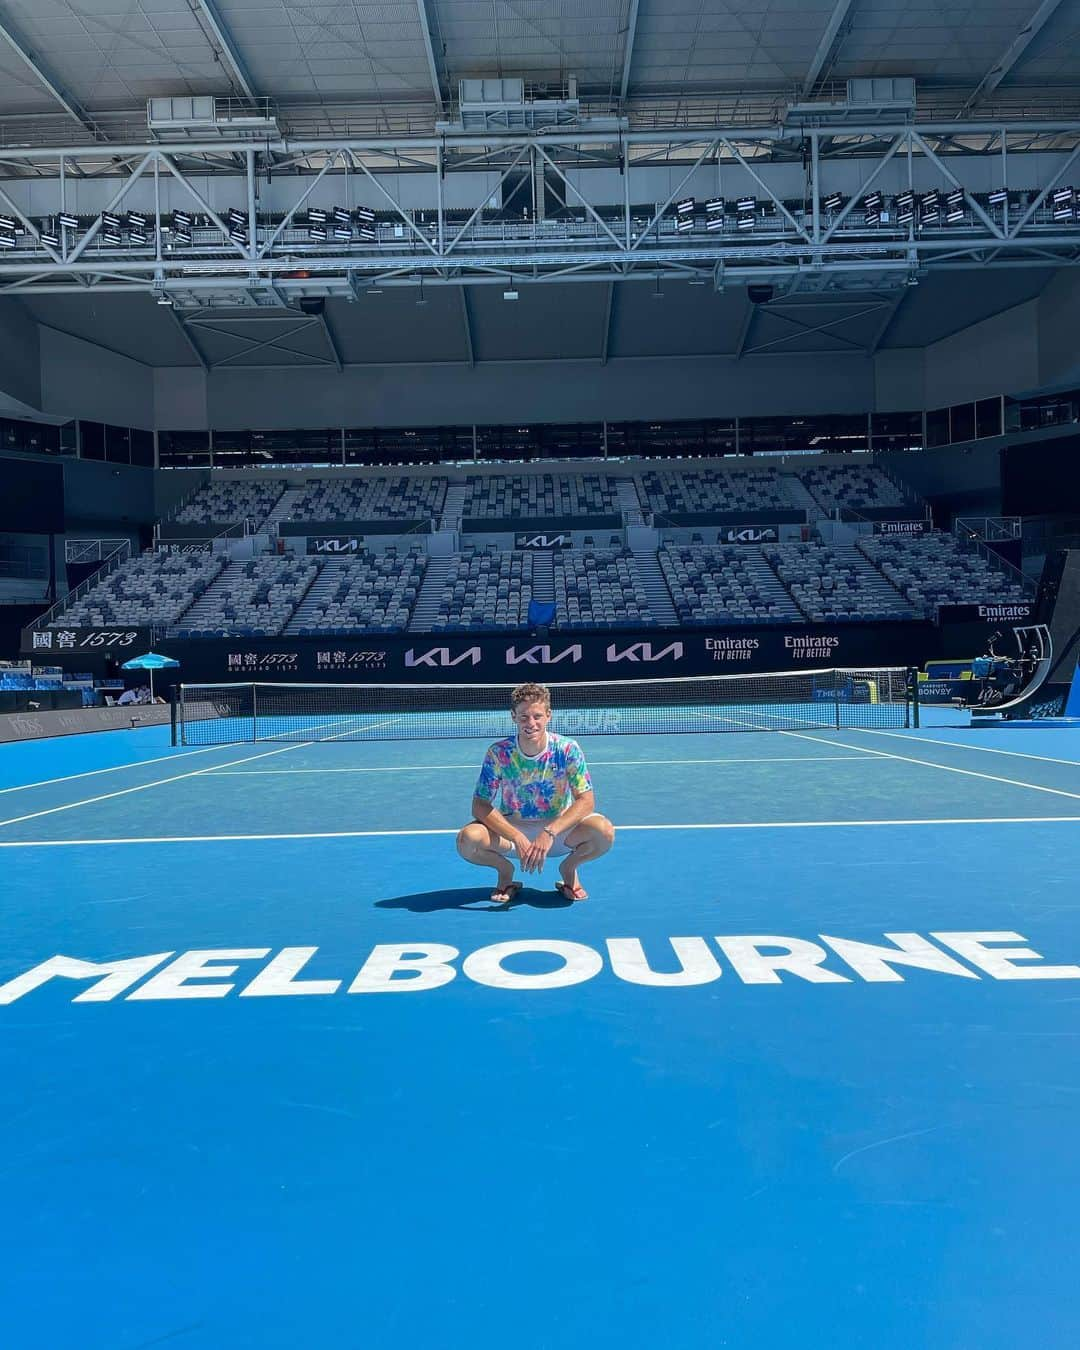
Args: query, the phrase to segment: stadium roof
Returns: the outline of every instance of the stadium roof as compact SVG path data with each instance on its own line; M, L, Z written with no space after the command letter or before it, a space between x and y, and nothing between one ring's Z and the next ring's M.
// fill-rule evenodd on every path
M914 76L921 98L949 115L1006 106L1013 112L1075 109L1080 85L1080 0L981 0L939 5L926 0L398 0L321 2L317 0L0 0L0 142L14 144L33 117L35 142L70 143L76 122L101 139L145 137L145 103L152 96L199 95L269 99L289 135L335 135L374 128L381 117L386 130L428 130L467 76L515 76L556 89L575 75L582 99L630 114L658 106L676 122L693 100L713 101L719 118L741 110L754 116L799 94L820 94L849 77Z

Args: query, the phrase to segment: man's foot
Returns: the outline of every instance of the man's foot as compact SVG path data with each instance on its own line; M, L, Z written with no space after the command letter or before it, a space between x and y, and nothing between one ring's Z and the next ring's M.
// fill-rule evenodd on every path
M512 902L523 887L523 883L511 881L506 883L500 882L491 894L490 900L496 904L508 904Z
M588 899L588 894L578 882L569 882L564 879L556 883L555 890L566 899L572 901L583 901Z

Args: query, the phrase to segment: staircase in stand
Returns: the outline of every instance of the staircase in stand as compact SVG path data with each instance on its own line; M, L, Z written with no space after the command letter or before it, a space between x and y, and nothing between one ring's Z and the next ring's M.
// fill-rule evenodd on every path
M245 562L229 562L205 592L181 615L175 619L171 627L183 629L199 628L213 619L215 626L226 626L221 619L222 602L228 599L242 574Z
M464 482L452 481L448 487L438 528L456 531L460 529L463 508L467 493L467 486Z
M616 483L618 507L622 514L626 525L640 525L644 523L640 499L637 491L636 482L633 478L616 478Z
M441 611L441 602L446 579L452 559L450 556L434 556L429 558L427 568L416 600L408 627L409 632L430 632L434 621Z
M532 583L532 599L544 603L553 603L555 598L554 589L554 567L552 550L535 550L533 554Z
M634 562L646 596L649 610L658 625L663 626L676 626L678 622L670 591L663 573L655 550L634 550L633 555Z
M314 610L325 607L325 603L336 588L344 569L344 562L339 559L331 559L324 562L284 630L284 634L296 634L304 627L311 627L314 619Z
M305 488L287 488L278 499L271 511L258 528L259 533L276 533L277 527L281 521L289 519L294 505L304 493Z

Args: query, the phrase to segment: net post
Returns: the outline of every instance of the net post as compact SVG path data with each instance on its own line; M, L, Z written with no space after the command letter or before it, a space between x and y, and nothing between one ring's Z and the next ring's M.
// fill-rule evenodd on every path
M171 735L171 745L175 748L178 744L178 715L177 686L174 684L169 686L170 719Z
M918 667L910 667L908 671L908 678L910 694L910 703L911 725L916 729L920 727L918 681Z
M840 687L839 683L838 672L832 672L834 693L835 726L837 730L841 730L841 708Z
M257 722L258 715L257 710L257 685L254 681L251 686L252 694L252 743L257 743L258 739Z

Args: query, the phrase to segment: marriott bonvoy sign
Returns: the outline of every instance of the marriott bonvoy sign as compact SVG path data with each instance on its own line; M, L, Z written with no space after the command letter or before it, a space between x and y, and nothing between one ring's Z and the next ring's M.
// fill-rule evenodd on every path
M321 956L316 946L260 947L171 951L100 961L57 954L0 983L0 1007L10 1005L45 986L64 980L80 987L72 1002L149 1001L267 997L429 993L460 978L491 989L542 992L580 985L600 976L634 985L674 989L734 980L743 985L770 985L905 982L904 969L969 980L1080 980L1080 965L1050 963L1014 931L949 931L885 933L881 944L820 934L814 939L764 934L656 938L613 937L594 945L574 941L528 938L489 944L463 955L456 946L423 940L374 945L357 965Z

